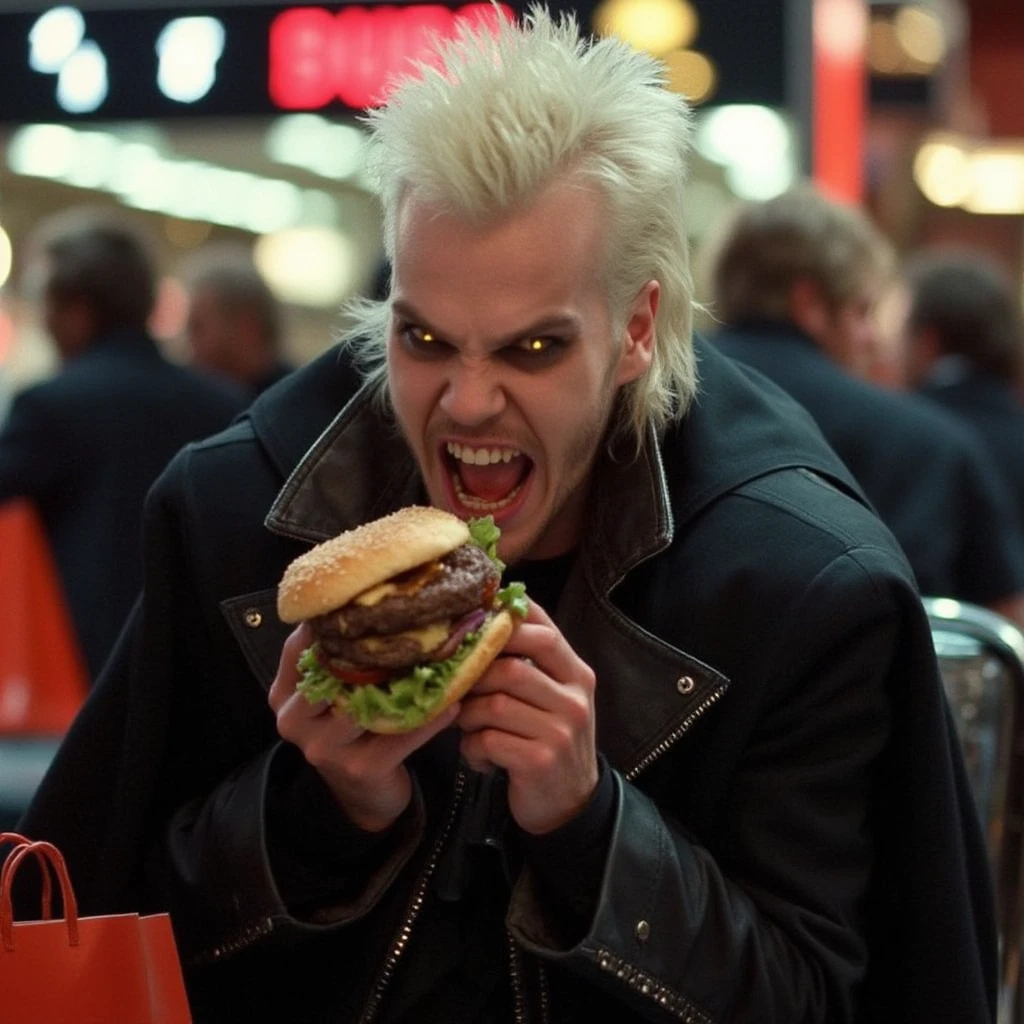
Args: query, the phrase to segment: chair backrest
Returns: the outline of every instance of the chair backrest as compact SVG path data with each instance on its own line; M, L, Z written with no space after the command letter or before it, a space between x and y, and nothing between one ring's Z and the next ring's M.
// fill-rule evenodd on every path
M973 605L944 598L924 599L940 669L960 738L973 795L985 833L996 893L1000 938L1001 971L999 1001L999 1024L1019 1021L1023 1012L1019 991L1024 888L1022 846L1022 827L1024 808L1024 634L1008 619Z

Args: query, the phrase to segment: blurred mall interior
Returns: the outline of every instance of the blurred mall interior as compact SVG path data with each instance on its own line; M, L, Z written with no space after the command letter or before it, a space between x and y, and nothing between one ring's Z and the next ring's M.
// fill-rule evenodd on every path
M190 255L207 243L234 240L251 246L257 265L286 309L288 350L300 362L330 345L344 298L374 289L380 270L378 210L365 171L360 109L380 99L390 73L419 51L428 31L451 32L459 18L489 16L488 5L380 5L88 0L73 6L26 0L0 0L0 61L6 86L0 93L0 395L51 371L54 361L34 308L25 247L34 224L51 212L82 203L125 206L157 243L164 284L153 329L173 354L182 326L184 299L178 276ZM1024 5L1018 0L918 0L908 3L855 0L602 0L573 8L594 33L619 33L665 60L670 86L689 96L697 114L689 218L695 244L734 201L774 196L801 175L813 174L828 191L867 206L903 253L939 240L986 246L1021 280L1024 197L1024 109L1016 80L1024 38Z

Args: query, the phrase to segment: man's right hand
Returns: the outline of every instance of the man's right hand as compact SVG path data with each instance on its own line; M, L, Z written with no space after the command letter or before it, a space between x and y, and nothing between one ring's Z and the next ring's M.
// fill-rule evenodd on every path
M276 716L277 728L282 738L298 747L306 759L323 778L340 806L354 825L367 831L380 831L390 826L408 806L412 795L412 782L404 763L407 757L454 721L461 707L457 703L421 728L407 733L392 735L378 735L362 729L347 715L327 705L313 706L295 688L301 677L297 664L300 653L314 642L312 632L308 624L301 624L285 641L276 675L267 699Z

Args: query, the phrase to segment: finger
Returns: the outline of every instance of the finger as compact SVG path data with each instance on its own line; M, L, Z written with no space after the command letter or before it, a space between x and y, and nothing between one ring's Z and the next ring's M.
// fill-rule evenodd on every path
M282 648L277 673L268 694L268 703L277 712L294 693L296 685L301 677L301 673L298 667L299 654L313 643L313 635L312 630L308 623L301 623L287 638Z
M557 713L566 703L568 689L565 684L553 679L531 661L517 656L498 658L471 690L466 699L467 703L489 695L503 695L549 712Z
M523 622L513 632L502 653L529 660L552 678L564 683L578 679L582 681L589 675L589 669L557 628L547 624Z
M513 734L493 729L464 734L460 747L460 756L476 771L486 773L495 768L505 769L511 776L520 772L534 770L536 766L536 741Z
M550 711L507 693L497 693L465 700L458 721L459 728L467 734L489 729L495 729L529 739L541 737L556 726L557 716Z
M300 693L294 692L277 711L277 729L281 737L303 748L314 742L328 746L346 746L358 740L364 731L346 714L333 714L332 704L312 704Z

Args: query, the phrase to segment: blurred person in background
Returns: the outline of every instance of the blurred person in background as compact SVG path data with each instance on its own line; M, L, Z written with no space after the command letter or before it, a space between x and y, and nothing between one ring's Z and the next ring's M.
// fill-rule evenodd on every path
M1012 498L980 439L957 419L919 397L887 391L854 376L864 373L877 348L875 305L890 284L895 262L889 243L863 212L828 199L805 183L772 200L744 205L723 223L706 254L714 315L725 324L713 337L722 351L765 374L809 410L827 439L853 473L906 552L923 594L952 597L982 605L1024 623L1024 531L1015 517Z
M248 251L237 247L212 246L196 254L183 274L190 303L185 334L185 358L195 366L233 381L254 397L285 376L293 369L282 357L282 311L278 302L254 264Z
M91 679L99 673L142 582L141 521L145 493L169 459L181 446L222 429L245 404L239 390L166 361L146 328L157 294L154 267L144 241L126 224L106 213L74 208L40 224L29 244L29 276L41 302L44 321L61 363L54 377L26 388L15 397L0 436L0 500L18 497L31 499L45 527Z
M1024 366L1024 323L1020 302L1008 277L1000 266L980 252L937 252L921 254L906 266L904 275L907 308L902 337L903 369L907 385L971 425L985 443L1015 499L1019 521L1024 525L1024 402L1020 391Z

